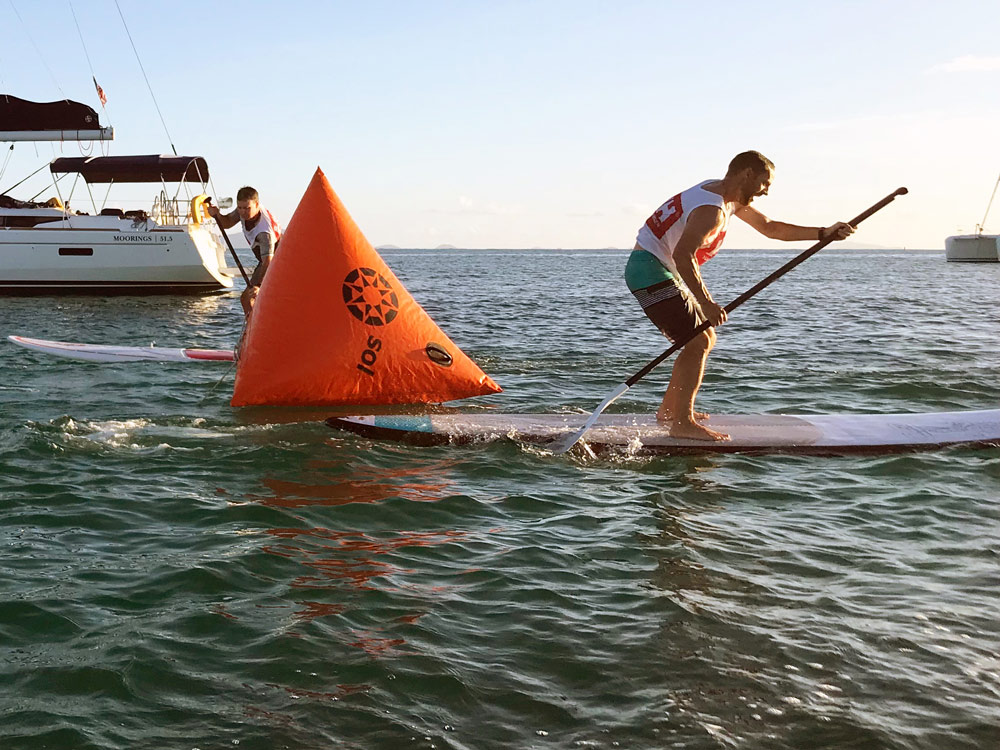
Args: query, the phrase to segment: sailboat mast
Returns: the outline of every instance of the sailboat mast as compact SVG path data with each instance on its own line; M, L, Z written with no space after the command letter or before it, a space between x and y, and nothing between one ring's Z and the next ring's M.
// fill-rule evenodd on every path
M998 187L1000 187L1000 176L998 176L997 182L995 185L988 204L982 221L977 228L977 235L982 234L982 232L985 227L985 223L989 214L993 201L997 192Z

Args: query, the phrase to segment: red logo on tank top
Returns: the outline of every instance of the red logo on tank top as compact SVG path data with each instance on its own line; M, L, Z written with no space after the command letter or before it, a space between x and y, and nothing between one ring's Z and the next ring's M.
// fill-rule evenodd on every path
M696 252L695 257L698 264L702 265L717 254L726 234L726 230L721 230L712 241L709 245L699 248Z
M683 209L681 201L681 194L677 194L665 203L647 219L646 225L652 232L657 239L662 239L670 228L683 214Z
M277 244L281 237L282 231L280 226L269 210L263 209L266 214L271 226L274 237L274 243Z

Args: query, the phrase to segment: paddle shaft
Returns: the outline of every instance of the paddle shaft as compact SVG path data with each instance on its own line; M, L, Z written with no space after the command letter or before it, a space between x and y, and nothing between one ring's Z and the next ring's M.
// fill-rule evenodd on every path
M566 453L586 434L606 408L658 365L701 333L711 327L707 321L700 325L688 336L670 347L610 393L590 416L583 427L573 435L552 448L552 452L556 454ZM835 240L831 237L821 241L797 256L731 302L724 310L729 313L779 278ZM908 193L906 187L901 187L850 221L851 226L855 226L887 205L898 196Z
M231 252L232 256L236 263L247 286L250 287L250 280L224 228L218 218L217 216L216 221L226 244ZM211 198L207 202L211 203Z
M832 237L820 241L795 257L728 304L724 309L728 314L778 279L834 241ZM697 336L711 327L710 322L706 321L697 327L685 338L675 343L627 380L625 384L630 387L644 377L673 353L682 348ZM847 223L854 227L886 206L898 196L908 193L906 188L901 187Z

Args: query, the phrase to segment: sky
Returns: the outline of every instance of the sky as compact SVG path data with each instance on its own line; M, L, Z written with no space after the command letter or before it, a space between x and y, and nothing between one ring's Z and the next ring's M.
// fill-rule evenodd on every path
M862 225L852 240L857 246L941 249L947 235L975 231L1000 174L1000 2L893 0L715 2L550 0L306 2L154 3L121 0L0 0L0 91L37 102L70 98L91 105L116 132L116 140L85 153L137 154L178 152L207 158L217 196L232 196L244 183L257 187L263 204L286 224L317 167L321 168L367 237L377 246L490 248L629 248L646 217L670 196L704 179L722 177L733 154L757 148L776 163L774 184L754 206L774 219L815 226L849 219L902 185L911 191ZM56 156L80 156L80 144L21 144L0 153L0 191ZM735 220L726 241L727 248L768 248L781 246ZM1000 205L991 212L986 229L1000 233ZM102 111L90 76L94 75L108 97Z

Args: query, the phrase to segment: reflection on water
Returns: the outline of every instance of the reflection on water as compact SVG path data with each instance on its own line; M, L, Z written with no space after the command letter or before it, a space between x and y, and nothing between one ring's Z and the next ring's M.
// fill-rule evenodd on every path
M733 542L713 520L724 509L720 502L687 503L704 490L718 496L720 488L711 481L705 481L704 464L683 475L680 497L671 498L666 492L653 494L645 500L656 508L656 532L644 538L646 551L657 560L650 577L650 583L674 605L666 611L659 631L650 643L651 659L669 666L671 677L663 691L664 708L675 726L705 733L723 745L736 746L768 730L766 715L771 721L785 713L775 694L773 680L767 676L760 655L775 650L767 637L753 636L740 626L733 607L746 592L748 581L717 564L715 551Z
M270 683L265 683L267 687L283 690L294 698L306 698L332 700L339 700L349 695L369 691L372 686L367 684L351 685L337 685L338 691L314 691L308 690Z
M346 608L345 605L337 603L327 603L312 601L299 601L298 604L304 608L293 613L296 619L302 621L310 621L316 618L340 614L344 612Z
M272 494L250 494L245 496L245 501L275 507L294 508L310 506L334 506L355 503L373 503L396 497L419 502L432 502L450 494L450 482L445 476L453 461L442 460L410 466L386 467L364 466L364 477L343 476L321 483L312 483L268 477L259 480ZM331 470L343 473L345 468L342 463L315 461L309 463L308 470Z
M12 549L0 624L10 663L3 698L20 706L0 727L25 747L146 747L165 737L245 747L716 747L791 748L995 746L997 724L996 494L1000 473L996 451L952 451L889 459L757 457L555 459L506 443L424 450L337 435L320 422L336 410L232 410L218 381L226 368L70 363L2 346L0 500ZM700 400L710 412L907 411L996 406L996 319L968 314L970 298L997 310L996 268L971 268L927 256L821 254L747 305L722 329ZM664 344L620 285L623 259L611 253L396 253L411 288L459 344L509 389L498 397L458 405L464 412L492 403L506 412L590 413L601 395L662 350ZM1 314L10 333L124 344L231 346L240 331L238 300L229 297L137 300L6 300ZM710 287L727 300L789 258L737 252L712 263ZM669 374L662 368L614 405L619 412L651 412ZM873 328L870 300L882 300L896 311L887 339ZM586 323L566 337L567 310L587 309ZM568 289L555 306L551 289Z
M712 514L719 508L700 503L700 507L681 502L662 492L645 498L656 510L656 534L647 535L644 540L649 551L656 559L656 566L650 576L650 582L678 606L693 614L699 613L701 601L717 592L720 582L714 574L709 575L704 566L697 561L699 549L705 545L718 543L719 531L697 517L703 513ZM693 474L683 473L683 481L697 480L690 484L698 492L717 489L710 481L706 482L700 474L706 467L695 467Z
M278 526L254 530L264 540L258 549L268 555L290 561L299 566L287 569L281 584L290 592L307 590L314 593L299 600L291 592L292 622L302 627L321 620L335 628L337 644L372 658L389 658L413 653L398 630L415 626L431 601L445 589L425 570L420 550L467 542L469 533L452 529L410 530L397 528L409 519L422 525L428 520L424 512L412 517L399 510L408 502L435 502L456 494L448 475L457 463L450 459L403 463L383 468L370 462L356 468L353 462L313 458L305 462L290 479L271 475L259 478L260 492L245 494L239 502L230 502L230 507L258 505L284 511L291 509L329 521L329 507L357 505L392 505L386 512L387 528L336 529L318 525ZM406 604L382 612L384 595L403 596ZM307 631L299 627L281 631L296 638L306 637ZM340 685L341 694L323 694L318 697L338 699L354 689ZM220 605L216 613L231 617ZM296 518L284 512L282 519Z
M406 641L401 638L385 638L372 633L356 632L358 640L347 644L363 651L368 655L372 657L398 656L406 654L416 655L416 652L402 650L398 647L405 645Z
M296 700L305 699L328 702L333 701L339 701L351 695L367 693L374 687L369 684L336 684L336 690L318 691L292 687L271 682L265 682L262 686L276 691L280 691ZM276 711L268 710L258 705L245 704L243 708L244 717L249 720L263 721L270 725L292 727L299 723L293 712L286 711Z
M289 584L296 588L336 588L342 583L356 589L373 589L375 580L397 575L403 575L418 572L381 558L392 558L394 553L402 548L413 547L427 547L463 541L467 535L459 531L424 532L406 531L393 532L389 539L379 539L361 532L338 531L322 528L307 529L269 529L265 531L268 535L291 541L265 545L262 549L266 552L288 558L300 559L301 564L313 570L316 574L299 576ZM394 591L395 587L383 587Z

